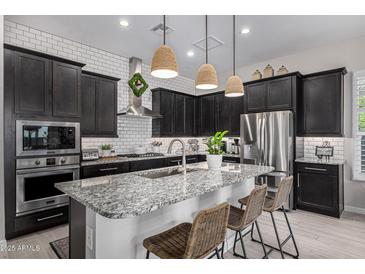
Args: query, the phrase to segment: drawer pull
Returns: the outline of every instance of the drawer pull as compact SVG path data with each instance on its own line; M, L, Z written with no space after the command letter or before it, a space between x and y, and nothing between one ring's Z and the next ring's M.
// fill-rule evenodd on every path
M177 163L181 162L181 160L171 160L170 163Z
M118 170L118 167L113 167L111 168L102 168L98 170L102 172L105 171L109 171Z
M306 170L320 171L327 172L327 169L319 168L317 168L305 167Z
M238 163L236 161L232 160L223 160L223 162L230 163Z
M55 218L60 217L64 215L63 213L59 213L59 214L52 215L47 217L42 218L38 218L37 221L38 222L39 222Z

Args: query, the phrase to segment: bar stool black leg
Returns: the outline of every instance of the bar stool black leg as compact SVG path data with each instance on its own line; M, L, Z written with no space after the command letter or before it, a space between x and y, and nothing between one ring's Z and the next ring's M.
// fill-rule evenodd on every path
M284 256L284 254L282 248L282 247L279 236L278 232L274 218L273 214L271 211L270 213L272 221L276 236L277 240L281 255L282 259L286 258Z
M243 253L244 256L242 257L247 258L247 256L243 241L243 239L241 231L239 231L239 235L242 249Z
M297 255L293 257L298 258L299 258L299 251L295 240L294 235L291 228L286 212L284 207L283 205L282 209L287 223L290 234L291 238L292 238L293 242L296 252Z
M223 241L221 249L221 258L224 259L224 243L225 245L224 241Z
M218 259L220 259L221 258L219 254L218 248L216 248L215 251L217 258Z
M146 255L146 259L149 259L150 252L151 251L147 250Z
M264 258L266 259L268 258L265 246L261 232L259 227L258 224L257 219L255 222L257 229L260 240L264 253ZM252 231L251 232L251 240L252 238ZM252 230L253 230L253 224L252 226Z
M251 232L250 233L251 239L253 239L254 225L256 221L253 223L252 222Z

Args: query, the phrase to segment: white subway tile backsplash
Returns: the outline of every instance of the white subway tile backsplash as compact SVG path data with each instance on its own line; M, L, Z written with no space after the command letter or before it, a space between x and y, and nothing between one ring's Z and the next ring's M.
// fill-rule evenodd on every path
M330 137L332 138L324 137L304 137L304 149L303 147L304 153L304 157L308 158L312 158L315 157L315 147L323 145L324 140L325 141L329 141L331 146L335 147L334 148L334 154L333 158L337 160L343 160L344 158L344 138L336 138Z
M129 77L129 58L121 56L99 49L62 37L35 29L24 25L18 24L5 20L4 37L4 41L7 43L31 49L87 64L83 69L98 73L121 78L118 84L118 111L120 111L128 105L128 92L129 88L127 84ZM112 144L118 153L132 153L135 146L147 146L151 143L152 129L152 123L151 119L137 118L130 118L122 116L118 118L118 138L82 138L82 147L98 147L104 143L108 143ZM173 79L161 79L155 78L150 75L150 69L149 65L143 64L142 69L142 74L151 89L158 87L162 87L190 94L195 94L195 85L194 80L179 76ZM148 108L152 108L152 93L148 90L142 97L142 105Z

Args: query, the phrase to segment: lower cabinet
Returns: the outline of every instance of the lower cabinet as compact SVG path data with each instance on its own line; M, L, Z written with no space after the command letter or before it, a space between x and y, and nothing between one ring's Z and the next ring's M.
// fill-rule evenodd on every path
M83 179L95 177L105 176L109 175L125 173L130 171L129 164L129 162L124 162L120 163L106 164L97 165L85 166L81 167L81 178Z
M240 157L239 157L223 156L223 160L221 160L225 163L240 163Z
M130 172L145 170L152 169L161 168L166 166L166 160L165 158L161 158L159 159L155 159L141 160L131 161L130 164Z
M58 225L65 223L67 223L68 219L68 206L63 206L65 207L61 207L44 211L39 212L15 218L15 227L16 235L11 235L15 237L18 235L21 235L35 231Z
M296 194L297 192L297 208L327 215L335 217L340 217L344 207L343 188L343 165L329 165L305 163L297 163Z

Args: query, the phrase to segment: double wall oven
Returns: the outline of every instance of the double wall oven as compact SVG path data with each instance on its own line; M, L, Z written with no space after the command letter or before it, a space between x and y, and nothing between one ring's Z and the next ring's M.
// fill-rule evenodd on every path
M80 157L79 159L80 147L80 124L68 122L55 122L22 120L16 120L16 127L16 215L20 216L40 211L63 206L68 204L68 197L53 186L56 183L75 180L79 179Z

